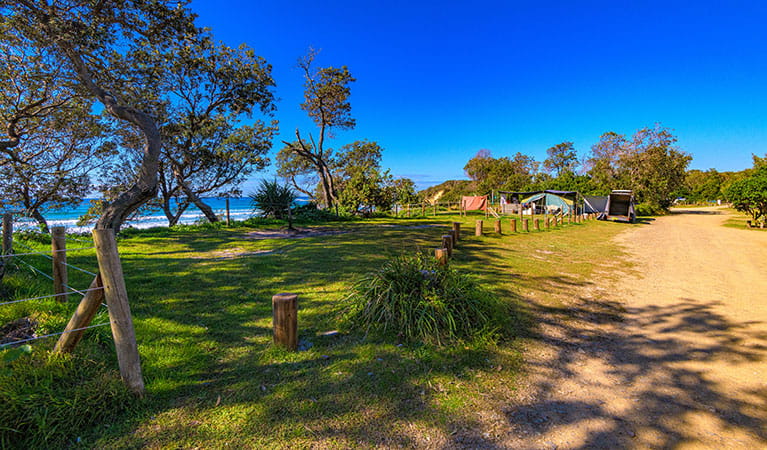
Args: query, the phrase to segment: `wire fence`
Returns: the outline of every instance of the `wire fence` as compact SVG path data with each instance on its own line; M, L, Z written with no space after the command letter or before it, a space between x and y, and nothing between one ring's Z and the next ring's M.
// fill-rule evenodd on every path
M60 249L56 250L52 249L47 253L38 250L16 239L12 241L13 247L24 248L22 252L15 252L13 248L6 254L0 254L0 263L12 259L14 263L19 263L36 275L54 282L54 278L23 258L25 257L40 256L54 262L53 254L60 252L67 253L94 249L93 242L73 237L65 233L66 239L86 246ZM92 287L85 289L77 289L64 283L65 292L28 297L0 302L0 306L4 306L65 296L74 293L85 296L90 292L104 290L104 286ZM105 322L49 334L27 337L0 344L0 350L25 343L57 336L73 332L110 325L111 321ZM60 263L67 267L90 276L96 277L97 273L84 269L73 264L61 261ZM105 302L100 305L106 307ZM48 232L44 234L51 236Z

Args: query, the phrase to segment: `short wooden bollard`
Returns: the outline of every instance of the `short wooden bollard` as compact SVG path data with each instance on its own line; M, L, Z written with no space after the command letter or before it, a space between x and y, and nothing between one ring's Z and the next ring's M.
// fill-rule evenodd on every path
M443 266L447 264L448 262L449 255L448 254L448 249L446 248L438 248L436 249L435 250L435 257L439 265Z
M516 233L517 231L517 223L516 219L510 219L511 233Z
M457 234L456 230L449 230L449 233L452 239L452 244L453 248L456 248L458 239L457 238Z
M481 220L477 220L475 224L475 236L482 236L483 234L483 221Z
M451 257L453 252L453 240L452 235L443 235L442 238L442 247L447 249L448 255L448 257Z
M291 351L297 350L298 344L297 321L297 304L298 294L290 293L283 293L272 296L273 312L273 341L275 345L283 347Z
M67 290L68 280L66 248L66 231L64 227L60 226L56 226L51 229L52 262L53 288L59 302L68 302Z
M501 222L500 218L495 221L494 228L495 233L500 234L502 233Z
M522 220L522 231L527 232L529 231L529 219L526 218Z
M460 241L460 231L461 223L459 222L452 222L452 229L455 233L455 236L454 236L456 243L459 239Z
M13 215L9 213L5 213L3 216L2 232L3 232L2 248L2 252L4 255L8 255L12 254L12 245L13 223Z
M550 224L551 220L547 218L545 220L544 218L545 229L548 230L550 229Z
M535 232L536 231L540 231L540 220L539 218L535 218L533 224Z

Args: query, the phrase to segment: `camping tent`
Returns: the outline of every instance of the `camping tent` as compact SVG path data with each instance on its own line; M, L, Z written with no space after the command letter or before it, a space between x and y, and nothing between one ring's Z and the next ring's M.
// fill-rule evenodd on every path
M589 214L596 213L605 213L607 209L608 196L593 196L583 195L584 203L584 212Z
M519 213L520 204L524 214L529 214L533 213L538 214L563 214L568 215L576 209L576 203L579 193L574 191L543 190L545 191L521 192L510 192L500 191L501 199L502 212L506 214L514 214Z

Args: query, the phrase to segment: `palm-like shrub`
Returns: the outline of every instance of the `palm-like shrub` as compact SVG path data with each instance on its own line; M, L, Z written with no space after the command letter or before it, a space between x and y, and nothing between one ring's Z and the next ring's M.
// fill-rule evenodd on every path
M286 218L289 222L289 227L292 228L292 223L291 208L297 197L295 193L289 186L281 185L275 180L262 180L257 190L250 195L254 209L264 217L270 217L282 220Z
M427 255L419 254L415 256L403 256L392 258L377 271L367 275L357 282L345 305L348 322L352 328L402 338L409 341L419 341L442 345L452 341L475 337L482 334L490 334L508 329L509 312L499 299L468 277L450 268L437 265L435 260Z

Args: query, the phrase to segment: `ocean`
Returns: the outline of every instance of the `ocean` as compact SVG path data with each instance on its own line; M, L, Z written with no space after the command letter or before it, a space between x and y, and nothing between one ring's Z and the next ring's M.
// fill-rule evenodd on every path
M79 217L87 211L91 199L85 199L80 204L73 208L43 211L43 215L48 222L48 226L65 226L69 232L88 232L93 228L93 224L86 226L77 226L76 223ZM161 226L168 226L168 221L161 209L150 211L146 214L134 220L127 221L123 227L147 228ZM230 198L230 219L241 221L257 215L250 198ZM196 206L191 205L179 219L179 224L193 224L204 219L204 215ZM205 203L211 207L218 216L224 218L226 209L225 198L204 198ZM37 229L37 222L30 218L16 218L13 228L17 230L30 229ZM296 203L306 203L307 199L301 198Z

